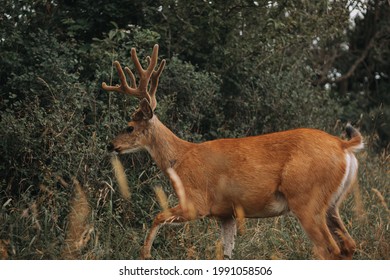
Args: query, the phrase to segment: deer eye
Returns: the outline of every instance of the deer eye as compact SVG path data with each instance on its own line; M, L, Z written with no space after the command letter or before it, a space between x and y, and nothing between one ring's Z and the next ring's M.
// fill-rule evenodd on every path
M126 132L128 133L132 133L134 129L134 127L133 126L129 126L126 128Z

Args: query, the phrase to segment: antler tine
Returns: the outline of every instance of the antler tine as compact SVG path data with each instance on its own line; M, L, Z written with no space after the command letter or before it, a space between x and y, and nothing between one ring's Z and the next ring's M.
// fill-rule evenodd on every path
M121 84L119 85L113 86L109 86L104 82L102 83L102 87L104 90L132 94L133 96L133 91L134 89L129 86L126 79L125 75L119 62L117 61L116 61L112 64L114 64L117 70ZM135 79L132 78L132 81L136 80ZM133 76L134 76L132 73L130 74Z
M157 63L158 51L158 45L156 44L153 49L152 55L152 59L148 59L148 67L145 69L142 68L142 66L139 61L138 57L136 53L136 49L134 48L131 49L131 57L138 73L139 73L140 77L140 83L138 87L138 88L142 93L143 94L147 94L147 87L151 76Z
M151 60L148 55L147 59L148 58L149 67L148 65L148 71L150 72L154 71L154 69L157 63L158 57L159 45L157 44L155 44L153 48Z
M131 80L131 85L132 83L133 87L137 87L137 85L136 81L135 76L131 70L130 68L126 67L125 66L125 70L126 72L129 76Z
M114 64L117 70L121 84L114 86L108 86L104 81L102 84L102 89L109 91L114 91L128 94L136 97L140 99L146 98L151 106L152 110L156 109L157 102L155 96L158 84L159 77L164 69L166 63L163 59L156 72L155 68L157 64L159 47L156 43L153 48L153 51L151 57L147 56L148 67L144 70L139 60L135 48L131 48L131 58L134 64L139 77L139 82L138 87L134 73L127 67L125 67L125 71L131 80L131 86L128 85L125 74L119 62L115 60ZM151 79L150 92L148 89L149 82Z
M159 81L159 78L166 64L166 59L162 60L157 70L158 71L153 71L151 78L151 84L149 92L150 97L153 104L150 104L153 110L156 108L157 104L156 95L155 95L156 93Z
M138 98L138 99L142 99L144 96L139 92L137 88L137 84L135 76L129 67L125 67L125 72L127 73L131 80L131 85L132 85L131 89L131 93L130 94Z

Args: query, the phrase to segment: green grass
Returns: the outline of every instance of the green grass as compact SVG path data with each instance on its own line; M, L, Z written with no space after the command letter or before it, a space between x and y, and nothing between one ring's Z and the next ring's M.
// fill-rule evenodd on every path
M118 192L114 177L100 182L85 181L81 188L87 196L91 212L84 211L88 217L84 217L82 225L75 231L71 218L78 206L74 202L75 193L71 190L77 189L72 182L57 183L51 186L39 186L39 192L28 190L18 197L3 197L0 214L0 258L15 259L60 259L72 257L79 259L138 259L145 235L154 217L160 209L152 187L162 185L168 196L171 207L178 201L172 194L172 188L152 164L143 172L133 171L131 164L126 171L132 195L130 201L123 199ZM340 212L347 228L357 245L357 250L353 259L390 259L389 186L389 155L384 152L379 155L372 155L365 151L357 155L360 164L359 175L359 188L362 205L357 207L353 194L349 195L342 205ZM290 214L275 218L246 220L245 231L237 236L233 259L313 259L312 245L294 216ZM153 259L215 259L219 237L219 221L208 218L176 226L166 226L161 229L154 243L152 253ZM80 246L78 253L71 255L65 255L71 233ZM90 229L86 236L84 230Z

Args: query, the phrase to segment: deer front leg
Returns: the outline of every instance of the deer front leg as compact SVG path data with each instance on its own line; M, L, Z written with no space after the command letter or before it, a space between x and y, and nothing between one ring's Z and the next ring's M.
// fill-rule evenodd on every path
M226 219L222 220L222 230L221 228L222 237L224 248L224 256L229 258L231 260L233 248L234 250L235 237L237 233L236 222L233 218L229 218L231 219Z
M147 259L151 258L151 247L160 227L165 224L177 223L181 223L196 219L199 217L193 214L189 215L187 211L183 211L182 207L178 204L177 206L169 209L167 211L161 212L156 216L150 229L146 237L141 253L141 259Z

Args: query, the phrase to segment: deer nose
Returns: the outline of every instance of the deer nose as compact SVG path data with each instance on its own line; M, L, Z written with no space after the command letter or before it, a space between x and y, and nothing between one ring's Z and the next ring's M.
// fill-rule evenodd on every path
M109 143L107 146L107 151L110 152L114 152L114 150L115 148L113 143Z

